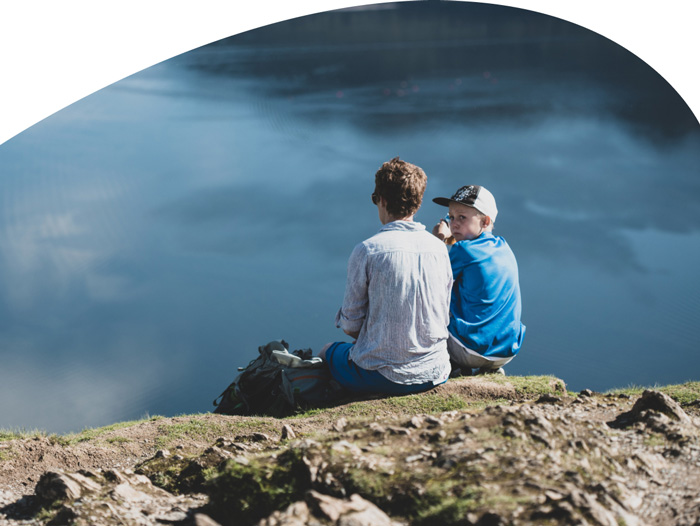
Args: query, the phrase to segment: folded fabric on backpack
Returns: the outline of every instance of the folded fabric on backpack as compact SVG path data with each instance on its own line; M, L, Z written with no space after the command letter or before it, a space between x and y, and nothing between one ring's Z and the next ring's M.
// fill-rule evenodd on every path
M282 365L293 368L321 368L324 366L323 361L320 357L316 356L308 359L303 359L299 356L290 353L286 350L273 350L271 354L272 358Z

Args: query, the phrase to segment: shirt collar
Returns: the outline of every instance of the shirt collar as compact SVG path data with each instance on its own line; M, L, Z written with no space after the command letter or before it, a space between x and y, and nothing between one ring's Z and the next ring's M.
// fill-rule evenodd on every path
M418 222L414 221L408 221L396 220L383 225L379 232L390 231L404 231L410 232L425 231L425 226Z

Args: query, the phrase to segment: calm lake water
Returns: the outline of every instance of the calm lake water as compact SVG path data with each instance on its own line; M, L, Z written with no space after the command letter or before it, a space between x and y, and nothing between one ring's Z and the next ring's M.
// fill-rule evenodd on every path
M645 63L613 42L565 21L517 9L471 3L413 2L308 16L248 32L181 55L114 84L53 115L0 147L0 429L37 428L60 433L149 415L203 412L266 341L283 338L294 348L318 348L343 336L332 321L343 296L347 258L355 244L379 230L377 212L370 200L374 174L381 163L397 155L424 168L429 178L426 200L416 219L431 227L446 211L430 201L469 183L485 185L495 194L500 212L495 231L506 238L519 259L526 339L520 355L507 368L509 375L552 374L564 379L572 391L700 380L698 333L700 314L700 125L677 93Z

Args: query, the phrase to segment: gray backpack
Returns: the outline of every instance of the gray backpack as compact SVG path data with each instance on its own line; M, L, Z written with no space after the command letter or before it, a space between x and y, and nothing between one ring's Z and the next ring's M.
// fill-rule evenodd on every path
M235 379L213 403L216 407L214 413L237 415L252 415L287 416L300 408L321 407L332 401L339 391L339 385L332 380L326 363L320 358L312 356L311 349L288 351L289 345L283 340L270 342L258 349L259 355L244 368L239 368L240 373Z

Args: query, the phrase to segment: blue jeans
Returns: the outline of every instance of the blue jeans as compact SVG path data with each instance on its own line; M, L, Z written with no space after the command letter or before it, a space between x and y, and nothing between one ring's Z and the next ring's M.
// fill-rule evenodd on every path
M350 360L349 351L354 344L342 342L334 342L327 350L325 356L332 376L342 386L352 391L362 393L377 393L395 395L403 395L421 392L431 389L437 384L430 382L418 384L400 384L389 380L377 371L363 369Z

